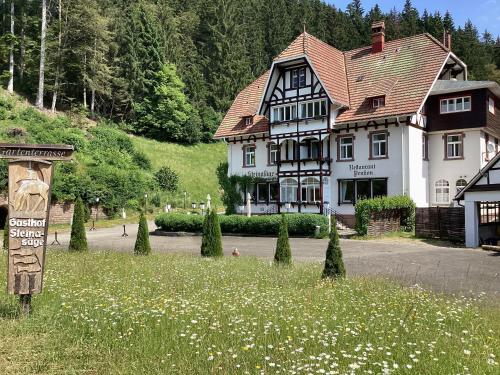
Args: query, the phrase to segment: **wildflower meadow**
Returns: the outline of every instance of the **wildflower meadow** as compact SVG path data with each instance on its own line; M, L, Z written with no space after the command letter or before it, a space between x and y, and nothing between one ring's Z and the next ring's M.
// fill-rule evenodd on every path
M498 310L477 298L455 298L436 295L416 287L407 289L391 281L351 277L335 281L321 278L322 264L295 264L290 267L277 267L271 262L246 257L217 259L175 255L155 255L144 257L112 252L73 253L48 251L44 293L33 298L33 314L27 318L18 316L18 300L2 291L0 297L0 374L34 373L131 374L159 373L168 374L499 374L500 340ZM5 284L5 272L1 270L0 282ZM0 263L5 261L5 255L0 255Z

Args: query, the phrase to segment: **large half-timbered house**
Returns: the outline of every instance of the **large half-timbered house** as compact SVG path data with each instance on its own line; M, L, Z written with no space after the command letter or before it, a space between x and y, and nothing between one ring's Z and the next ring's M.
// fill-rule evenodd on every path
M253 213L296 212L339 213L348 225L353 222L354 204L360 199L387 195L406 194L412 197L418 206L451 205L457 189L465 186L470 178L497 152L500 135L499 105L500 89L496 83L467 81L467 67L451 50L451 40L447 34L442 43L427 34L386 42L384 22L377 22L372 25L372 45L343 53L305 32L296 39L274 60L270 69L239 93L214 136L228 143L228 174L258 177L254 185L241 192L244 200L250 192Z

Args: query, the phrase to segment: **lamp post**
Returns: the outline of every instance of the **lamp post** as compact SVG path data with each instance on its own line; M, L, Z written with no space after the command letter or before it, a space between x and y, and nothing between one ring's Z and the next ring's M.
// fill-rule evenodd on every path
M186 210L186 204L187 192L185 191L183 192L184 198L184 210Z
M194 203L193 201L191 207L192 205L192 213L195 213L196 205L195 201Z
M146 215L147 211L147 201L148 195L146 192L144 195L144 212Z
M205 208L205 204L204 202L200 202L199 206L201 210L202 216L204 213Z

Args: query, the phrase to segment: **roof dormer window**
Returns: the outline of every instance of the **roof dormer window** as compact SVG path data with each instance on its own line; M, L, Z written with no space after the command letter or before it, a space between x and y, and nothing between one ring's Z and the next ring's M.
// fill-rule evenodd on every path
M382 97L373 98L372 101L372 108L377 108L386 106L385 105L385 97L382 96Z
M244 116L245 126L248 126L252 124L252 117L250 116L246 116L245 118Z
M300 69L295 69L291 71L291 84L292 88L301 88L306 86L306 72L305 68L298 68Z

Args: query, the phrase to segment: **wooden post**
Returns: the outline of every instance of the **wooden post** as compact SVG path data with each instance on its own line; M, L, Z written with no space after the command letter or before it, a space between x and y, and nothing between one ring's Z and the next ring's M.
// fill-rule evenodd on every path
M20 300L21 312L23 316L29 316L29 315L31 312L31 299L32 295L30 294L21 294L20 296Z

